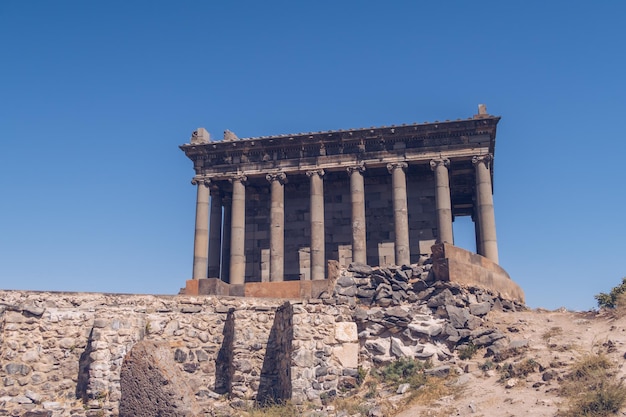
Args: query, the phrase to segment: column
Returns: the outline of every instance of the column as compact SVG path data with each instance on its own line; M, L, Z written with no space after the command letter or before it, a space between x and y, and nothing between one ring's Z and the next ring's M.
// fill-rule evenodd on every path
M232 224L231 220L232 216L232 197L229 193L222 196L223 212L223 232L222 243L221 274L220 279L228 284L230 281L230 258L231 232Z
M245 181L248 179L243 175L238 175L230 179L233 188L232 195L231 211L230 262L230 276L229 282L236 285L245 283Z
M387 168L392 176L392 194L394 217L394 221L395 241L394 245L395 251L395 265L410 265L409 227L408 226L407 195L405 169L409 166L404 162L392 163L387 164Z
M208 277L213 278L220 278L220 269L222 238L222 202L221 193L218 187L215 186L210 188L210 198L211 196L210 213L209 242L208 251Z
M445 242L454 244L453 236L452 213L448 168L450 163L449 159L435 159L430 161L431 170L433 170L435 175L436 193L436 209L438 232L438 237L437 242L441 243Z
M306 174L310 179L310 230L311 228L310 236L311 240L310 247L310 274L312 280L322 280L326 278L325 257L325 236L324 213L324 190L323 177L325 173L322 168L317 170L307 171Z
M197 279L207 278L208 268L208 226L209 204L209 188L210 180L202 178L194 178L191 183L197 186L196 217L195 223L194 246L194 250L193 271L192 278Z
M350 177L350 188L352 212L351 211L352 229L352 262L367 264L366 249L366 224L365 209L364 186L363 172L365 171L365 167L363 163L346 168Z
M490 166L493 158L492 155L473 156L472 162L475 166L476 184L477 206L480 234L480 246L483 251L479 253L498 264L498 253L493 202Z
M271 199L270 216L270 281L275 282L279 282L284 280L284 184L286 181L286 174L282 173L277 173L267 174L266 177L270 184Z

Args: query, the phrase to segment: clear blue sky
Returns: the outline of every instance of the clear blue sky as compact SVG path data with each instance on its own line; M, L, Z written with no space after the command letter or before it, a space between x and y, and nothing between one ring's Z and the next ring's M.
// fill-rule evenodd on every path
M495 168L495 204L501 264L524 289L530 307L589 309L596 305L592 295L615 287L626 274L625 122L626 114L626 3L618 1L519 1L382 2L378 1L20 1L0 1L0 288L175 294L191 275L195 198L192 164L178 148L201 125L218 138L226 128L242 137L464 118L476 113L478 103L485 103L490 114L502 116L498 132ZM459 243L466 241L461 222L455 228Z

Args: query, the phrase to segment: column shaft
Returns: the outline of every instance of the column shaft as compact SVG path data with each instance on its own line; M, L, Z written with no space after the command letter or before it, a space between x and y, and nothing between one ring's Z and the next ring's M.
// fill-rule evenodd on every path
M230 254L231 236L232 224L231 220L232 216L232 198L230 195L222 197L223 209L223 234L222 243L221 274L220 279L228 284L230 281Z
M323 180L324 170L307 171L307 174L310 178L310 220L311 224L310 263L310 275L312 280L322 280L326 278L325 257L325 236L324 213L324 188Z
M279 282L284 280L284 185L286 178L284 173L270 174L266 175L266 179L270 182L271 194L270 221L270 281L275 282Z
M394 245L395 251L395 265L410 265L410 259L409 233L408 220L407 201L406 178L404 170L409 166L403 162L401 163L391 163L387 165L387 168L392 175L392 193L394 216L394 221L395 241Z
M233 192L232 197L232 203L230 259L230 283L236 285L245 283L245 187L244 183L246 179L244 176L239 176L232 179Z
M208 268L208 226L209 204L209 181L202 179L193 179L192 184L197 185L196 219L195 222L194 247L193 274L191 278L198 279L207 278Z
M452 212L448 170L449 160L445 159L439 159L430 161L431 168L434 172L435 176L436 192L436 208L438 232L438 237L437 242L441 243L444 242L454 244L452 220Z
M481 247L483 252L481 254L498 264L498 252L496 235L495 218L493 203L492 187L490 169L491 155L484 155L486 156L474 157L472 161L474 164L476 172L476 188L480 234Z
M209 236L208 259L208 277L213 278L219 278L220 274L221 249L222 243L222 200L220 190L216 187L211 189L210 221Z
M366 227L365 206L364 185L363 172L365 168L363 164L348 168L348 172L350 176L351 211L352 229L352 262L367 264L366 241Z

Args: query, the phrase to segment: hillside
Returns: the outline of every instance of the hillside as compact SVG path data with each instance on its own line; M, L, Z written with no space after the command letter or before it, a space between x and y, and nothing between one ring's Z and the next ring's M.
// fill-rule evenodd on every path
M590 354L604 353L616 366L618 380L626 379L626 317L617 318L610 313L551 311L538 309L518 312L491 312L484 318L488 323L505 333L513 343L520 346L519 353L498 363L492 358L485 358L485 350L478 350L471 360L454 359L450 362L461 369L462 373L449 380L457 389L451 394L427 404L414 405L399 413L397 417L422 416L554 416L559 412L568 408L567 399L559 395L560 388L565 378L571 372L573 363ZM537 366L526 367L530 372L525 376L509 376L504 372L509 366L522 368L529 363ZM626 414L623 407L620 415Z

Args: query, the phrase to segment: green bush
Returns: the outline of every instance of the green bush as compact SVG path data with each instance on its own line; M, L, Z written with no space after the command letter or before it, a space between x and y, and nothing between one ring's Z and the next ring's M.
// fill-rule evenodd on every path
M478 349L478 347L472 343L470 341L470 343L466 345L459 348L458 349L459 358L462 360L466 360L470 359L474 356Z
M423 371L431 367L432 365L429 361L423 362L418 361L411 358L401 358L381 368L377 369L372 372L373 376L380 380L382 382L392 384L397 387L400 383L409 383L412 388L418 388L424 384L426 380L426 377Z
M615 287L608 293L601 293L594 296L597 301L600 308L616 308L618 304L618 300L620 297L620 295L626 293L626 277L624 277L621 284Z

